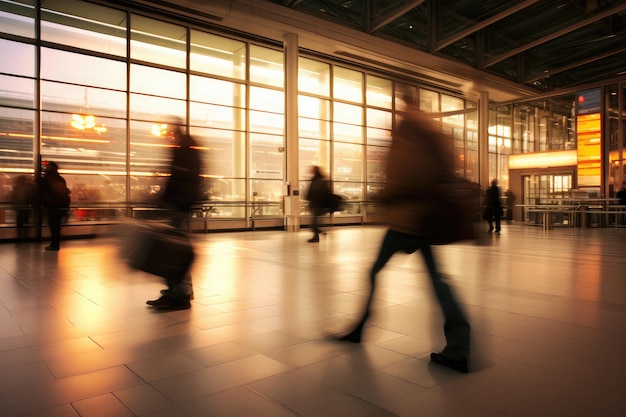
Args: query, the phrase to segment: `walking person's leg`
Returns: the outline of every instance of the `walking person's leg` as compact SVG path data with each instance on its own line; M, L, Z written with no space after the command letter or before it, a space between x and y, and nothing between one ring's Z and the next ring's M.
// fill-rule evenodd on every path
M58 250L60 247L61 223L61 214L59 210L52 208L48 208L48 221L50 230L51 238L51 244L44 249L48 250Z
M317 212L318 209L311 209L313 210L311 214L311 228L313 232L313 237L308 241L311 242L319 242L319 236L321 231L319 227L319 216Z
M495 232L498 233L501 231L501 212L499 208L498 210L494 210L495 226Z
M361 317L354 328L347 334L338 338L340 340L358 343L361 341L363 327L369 317L374 294L376 287L376 279L377 275L383 268L389 260L395 253L403 248L406 244L403 239L405 235L392 230L388 230L385 235L382 242L376 259L369 273L369 281L370 285L368 297Z
M445 318L444 327L444 332L446 340L446 345L441 353L434 353L430 355L434 362L444 365L463 372L468 372L468 363L470 348L470 339L471 327L454 296L452 290L449 286L443 279L437 268L435 259L433 255L431 247L427 244L423 244L420 248L430 276L434 291Z

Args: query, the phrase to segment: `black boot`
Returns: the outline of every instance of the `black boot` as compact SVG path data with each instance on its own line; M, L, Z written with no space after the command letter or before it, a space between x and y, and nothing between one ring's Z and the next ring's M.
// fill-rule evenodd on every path
M367 312L353 329L353 330L346 334L342 336L334 336L334 339L338 341L356 343L360 343L362 338L362 334L364 326L369 316L369 312Z

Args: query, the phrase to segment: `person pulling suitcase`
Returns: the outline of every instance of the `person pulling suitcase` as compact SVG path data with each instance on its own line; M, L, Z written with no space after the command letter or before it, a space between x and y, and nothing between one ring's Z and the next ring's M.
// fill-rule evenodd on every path
M181 227L189 215L192 205L199 198L202 165L200 154L195 141L189 134L184 133L178 124L170 133L170 137L173 142L171 164L171 174L167 181L160 199L159 205L167 214L168 223L182 233ZM168 289L162 290L159 298L145 302L157 310L178 310L189 309L191 305L190 301L193 297L193 289L191 277L188 271L183 275L169 276L165 278ZM169 242L164 238L163 245Z

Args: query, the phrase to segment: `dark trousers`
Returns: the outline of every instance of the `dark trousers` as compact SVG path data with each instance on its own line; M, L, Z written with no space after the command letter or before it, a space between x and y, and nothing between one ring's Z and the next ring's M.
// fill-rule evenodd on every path
M490 211L491 214L488 220L489 225L489 229L490 231L494 229L494 220L495 222L495 231L500 233L501 229L501 209L499 208L491 208Z
M443 279L437 268L433 253L429 244L421 237L403 233L392 230L388 230L381 244L378 255L370 271L370 291L362 321L366 320L369 314L376 286L376 276L396 252L411 253L420 250L427 267L436 297L442 310L445 319L444 330L446 346L441 353L452 359L468 359L470 347L470 326L455 298L451 289Z
M51 240L50 246L58 248L60 246L61 230L63 216L65 215L66 211L61 209L55 208L47 208L47 216L49 228L50 228Z
M316 214L315 209L313 213L311 216L311 228L313 232L316 237L321 233L321 231L319 227L319 222L320 216Z
M166 284L168 288L168 294L173 297L179 299L187 300L193 297L193 288L192 279L189 272L181 279L166 279ZM184 223L189 217L189 210L185 209L168 209L167 212L168 223L172 226L180 230L181 230Z

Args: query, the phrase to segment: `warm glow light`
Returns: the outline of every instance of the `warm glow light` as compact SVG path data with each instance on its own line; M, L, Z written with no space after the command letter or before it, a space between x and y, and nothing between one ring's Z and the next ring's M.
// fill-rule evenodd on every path
M72 114L72 120L70 124L73 127L79 130L93 129L95 126L95 116L91 115L86 115L84 116L76 114Z
M54 136L42 136L42 140L51 140L69 142L78 142L97 143L101 143L106 144L110 143L110 141L105 139L95 139L77 138L73 138Z
M572 166L577 165L577 150L568 150L566 151L559 151L539 153L532 153L509 155L509 169L542 168L549 167Z
M155 136L162 137L166 135L168 131L168 125L166 124L153 124L151 130L151 134Z

